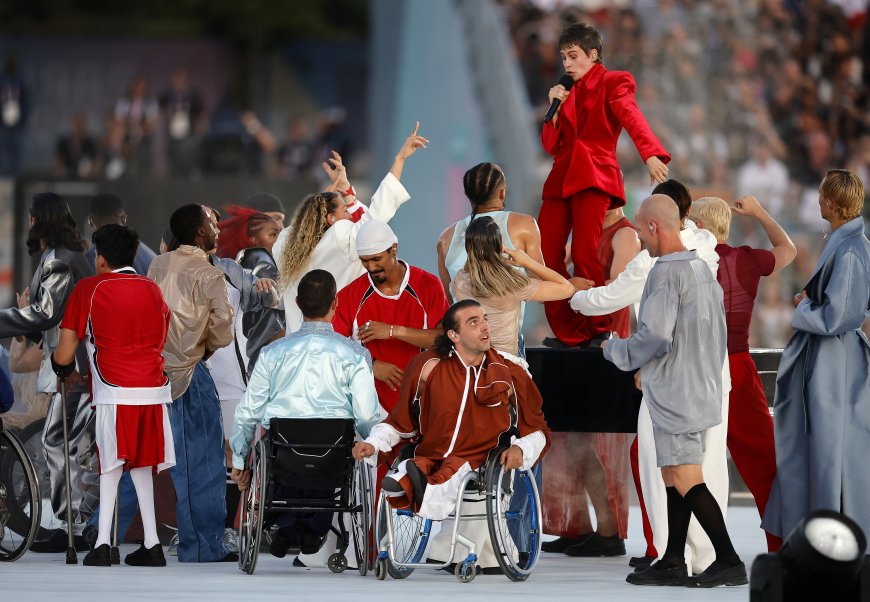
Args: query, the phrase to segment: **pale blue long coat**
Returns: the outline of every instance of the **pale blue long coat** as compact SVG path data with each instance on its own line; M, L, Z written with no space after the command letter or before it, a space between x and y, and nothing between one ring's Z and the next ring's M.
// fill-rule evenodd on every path
M795 310L792 325L796 332L784 350L778 373L774 409L777 472L762 525L769 532L786 537L809 511L825 508L843 512L859 523L866 534L870 534L870 343L860 328L870 312L870 243L865 236L863 219L859 217L846 223L831 234L813 273L805 287L807 296Z

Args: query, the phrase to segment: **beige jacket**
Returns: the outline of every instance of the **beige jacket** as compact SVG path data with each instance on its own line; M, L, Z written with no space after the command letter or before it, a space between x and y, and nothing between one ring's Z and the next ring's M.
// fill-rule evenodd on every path
M182 245L175 251L158 256L152 262L147 276L155 281L162 290L165 301L171 312L169 330L163 354L166 361L165 368L171 384L172 398L176 399L185 393L190 384L196 364L206 355L230 344L233 340L233 310L230 304L223 272L209 263L206 253L197 247Z

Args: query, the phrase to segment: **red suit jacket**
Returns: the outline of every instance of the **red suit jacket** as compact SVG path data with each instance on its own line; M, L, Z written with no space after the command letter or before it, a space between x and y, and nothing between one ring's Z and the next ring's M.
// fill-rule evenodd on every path
M625 205L625 195L622 174L616 158L617 141L623 127L627 130L644 161L654 155L667 164L671 157L651 130L635 100L636 83L629 72L609 71L602 65L596 64L572 88L558 115L558 128L554 127L552 121L544 124L541 135L542 146L546 152L554 157L554 164L544 186L542 196L545 201L566 199L585 189L596 188L613 197L611 209ZM577 94L581 95L578 106Z

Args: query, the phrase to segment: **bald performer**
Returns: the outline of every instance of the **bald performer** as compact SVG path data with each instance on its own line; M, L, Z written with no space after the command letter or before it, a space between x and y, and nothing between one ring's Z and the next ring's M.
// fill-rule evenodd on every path
M651 256L659 258L648 277L640 304L637 333L626 339L614 339L604 344L604 356L622 370L639 370L640 380L652 421L657 463L666 487L669 530L667 548L662 558L643 571L628 575L627 582L638 585L686 585L692 587L747 584L745 567L733 548L721 510L705 483L701 467L705 431L721 423L722 386L721 371L726 355L727 334L722 290L711 271L695 251L687 250L680 236L681 223L678 208L666 195L653 195L644 201L635 217L637 229ZM688 525L693 514L710 539L716 552L716 560L700 575L688 577L684 556Z

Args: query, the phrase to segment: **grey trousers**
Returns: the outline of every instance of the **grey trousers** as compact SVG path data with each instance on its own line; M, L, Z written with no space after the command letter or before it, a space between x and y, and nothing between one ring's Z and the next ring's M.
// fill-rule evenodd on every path
M86 454L87 459L93 463L93 470L98 474L96 463L96 451L87 449L94 439L93 422L88 420L91 414L89 393L67 392L67 415L69 423L69 441L73 530L78 536L84 528L87 517L82 514L83 490L82 484L89 481L90 474L87 465L83 468L79 456ZM48 410L42 436L45 457L50 478L50 498L53 511L58 520L66 524L66 489L63 438L62 402L60 393L56 393L52 397Z

